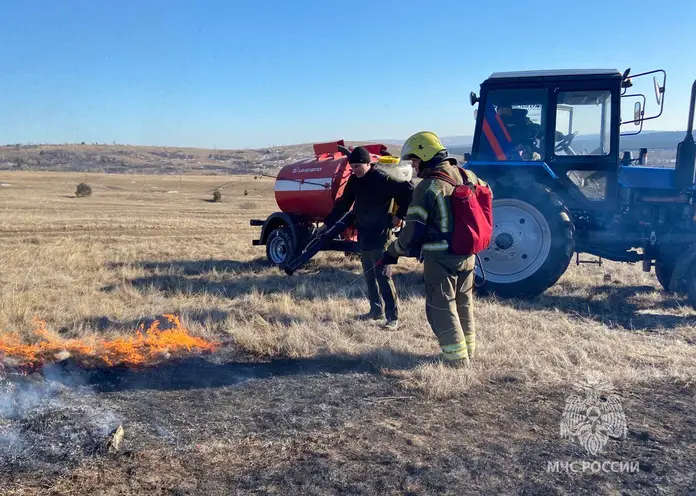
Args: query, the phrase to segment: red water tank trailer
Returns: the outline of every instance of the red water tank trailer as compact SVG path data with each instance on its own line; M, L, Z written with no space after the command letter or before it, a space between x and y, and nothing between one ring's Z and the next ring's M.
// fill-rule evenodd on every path
M280 211L272 214L265 220L252 219L249 223L253 226L261 226L261 234L259 239L253 240L253 245L266 245L267 258L272 263L281 267L295 257L310 238L317 224L325 219L333 208L336 199L340 197L351 174L351 168L348 162L349 150L342 139L336 142L315 144L314 149L315 156L286 165L281 169L276 177L274 189L275 198ZM352 252L357 250L356 233L354 229L348 229L326 249ZM386 146L379 144L364 145L377 161L387 150Z
M340 197L351 174L351 170L346 155L338 150L339 143L334 144L334 152L328 147L324 148L320 145L315 145L316 157L303 160L284 166L277 175L274 188L276 203L282 212L301 215L310 217L314 220L322 220L332 211L336 198Z

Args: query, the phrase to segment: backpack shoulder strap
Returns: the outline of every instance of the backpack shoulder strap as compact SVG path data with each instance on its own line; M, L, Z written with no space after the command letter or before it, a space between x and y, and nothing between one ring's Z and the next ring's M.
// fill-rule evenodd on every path
M478 184L478 179L473 172L469 171L466 169L460 167L459 169L462 179L464 183L470 186L474 186Z
M439 172L434 172L427 176L434 179L438 179L442 180L455 187L458 185L456 183L448 174Z

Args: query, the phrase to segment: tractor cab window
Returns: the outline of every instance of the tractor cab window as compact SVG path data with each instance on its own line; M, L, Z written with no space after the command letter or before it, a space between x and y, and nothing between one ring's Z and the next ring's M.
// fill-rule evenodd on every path
M487 94L479 152L479 160L504 161L540 161L544 160L545 111L547 103L547 90L535 89L514 90L494 90Z
M611 95L610 91L569 91L565 92L559 92L556 110L556 122L554 151L557 156L573 156L577 155L594 156L607 156L610 152L610 143Z

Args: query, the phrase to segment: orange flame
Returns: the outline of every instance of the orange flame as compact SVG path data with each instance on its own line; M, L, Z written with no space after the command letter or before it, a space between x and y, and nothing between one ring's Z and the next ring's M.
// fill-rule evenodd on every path
M36 328L33 333L41 339L35 344L24 344L17 333L0 334L0 358L4 356L16 362L20 368L36 368L47 362L59 361L71 356L81 364L92 366L114 366L118 365L133 366L152 364L167 358L173 354L181 352L203 351L210 352L215 351L217 344L190 335L177 316L164 314L170 325L168 329L160 329L160 321L156 320L145 330L144 325L140 325L135 336L124 337L111 340L80 339L64 339L48 330L44 322L35 317L34 322Z

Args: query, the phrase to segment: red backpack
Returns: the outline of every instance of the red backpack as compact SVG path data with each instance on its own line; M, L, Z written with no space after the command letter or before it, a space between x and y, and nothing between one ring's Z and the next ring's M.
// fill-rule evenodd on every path
M429 177L443 180L454 187L451 197L451 202L454 221L454 228L450 243L450 250L453 254L462 255L474 255L486 249L490 244L493 230L492 207L492 193L489 187L472 183L467 173L464 169L459 168L464 184L458 186L451 177L444 173L434 172Z

